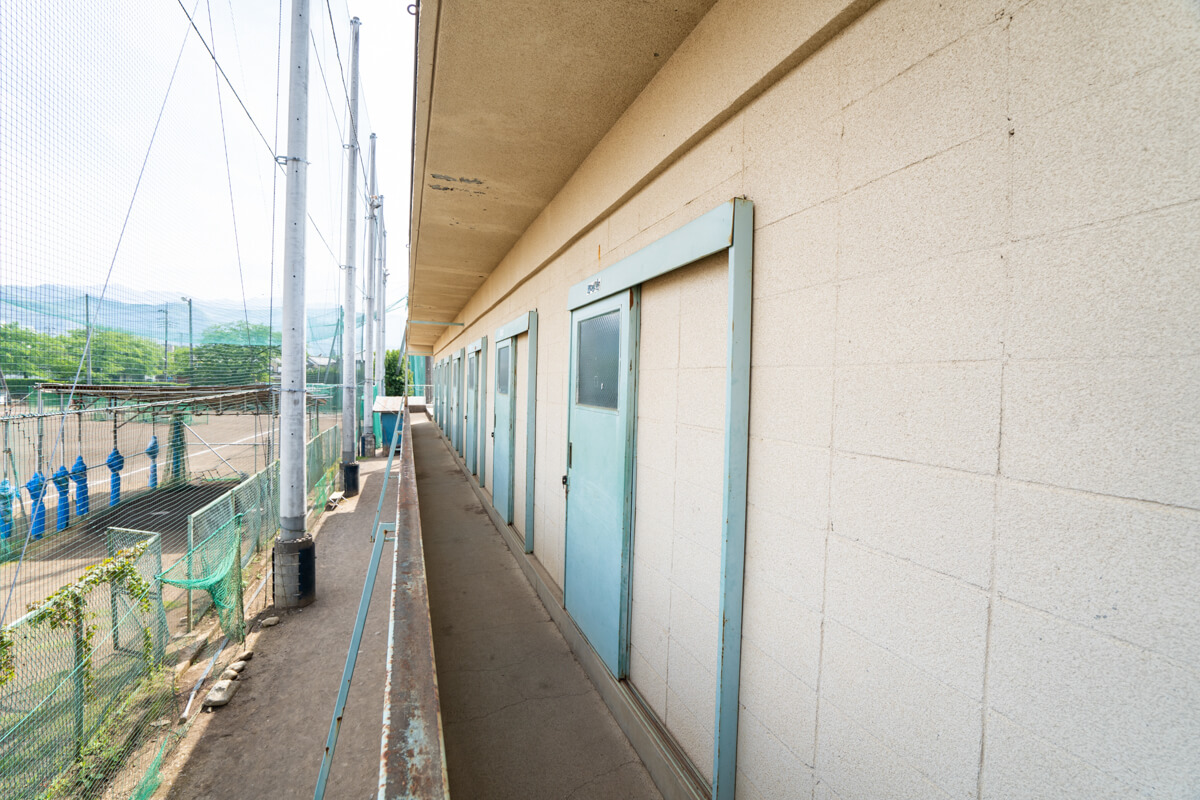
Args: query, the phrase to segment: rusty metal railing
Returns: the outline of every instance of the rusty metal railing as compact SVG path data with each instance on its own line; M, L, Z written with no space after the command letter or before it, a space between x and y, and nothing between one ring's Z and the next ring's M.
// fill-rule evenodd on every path
M378 789L378 800L397 800L404 798L448 800L449 793L425 570L410 420L407 408L403 416L403 433L392 581L392 591Z

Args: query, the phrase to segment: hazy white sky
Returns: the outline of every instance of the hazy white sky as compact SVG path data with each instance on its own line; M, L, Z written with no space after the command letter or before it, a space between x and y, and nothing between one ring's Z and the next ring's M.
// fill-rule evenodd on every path
M291 1L280 4L250 0L124 0L101 3L7 0L0 4L0 284L109 286L116 297L123 287L167 296L264 304L273 294L278 304L282 260L281 229L284 184L269 151L286 149L287 85L276 81L287 70ZM362 18L360 136L365 166L369 133L378 134L378 180L389 223L389 301L398 300L406 285L412 71L415 22L403 3L383 0L312 0L310 58L307 284L309 305L340 302L345 228L345 87L349 79L349 17ZM358 228L360 268L366 252L362 185ZM389 346L398 346L403 314L389 316ZM236 94L217 75L201 35L213 50Z

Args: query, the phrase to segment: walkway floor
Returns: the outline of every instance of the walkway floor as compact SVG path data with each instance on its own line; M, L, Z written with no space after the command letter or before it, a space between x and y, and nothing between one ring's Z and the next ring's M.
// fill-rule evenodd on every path
M387 458L379 457L360 461L361 493L325 515L317 529L317 601L305 609L280 612L271 607L258 616L279 615L281 623L269 629L250 628L254 655L229 706L201 715L164 774L171 787L166 796L172 800L226 800L233 797L284 800L312 798L371 552L370 533ZM326 795L329 799L374 797L377 789L391 580L392 545L384 549ZM388 485L383 520L395 519L397 482L394 474Z
M451 797L479 800L560 800L660 798L650 777L532 589L433 424L419 414L413 417L413 441Z

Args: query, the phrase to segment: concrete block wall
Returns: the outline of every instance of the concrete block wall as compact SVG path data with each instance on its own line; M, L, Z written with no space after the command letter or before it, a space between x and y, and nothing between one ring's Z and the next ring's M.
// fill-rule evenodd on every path
M690 149L475 320L461 334L467 342L535 306L540 313L535 556L561 586L569 342L566 289L737 194L755 202L750 471L737 794L739 798L1194 798L1200 790L1200 415L1200 122L1200 11L1191 0L1026 0L997 7L968 0L882 0ZM725 263L715 258L648 283L642 293L630 681L705 775L711 775L719 540ZM782 27L801 9L772 6Z
M631 682L670 729L703 774L711 778L711 755L715 710L717 620L719 595L724 403L724 331L727 303L725 295L726 258L715 256L643 285L637 420L633 588L631 608Z
M758 661L762 639L789 636L790 622L759 625L760 591L787 592L821 621L810 647L820 658L809 685L804 660L768 660L798 682L797 707L812 709L799 745L792 725L768 719L776 691L757 703L756 677L743 673L742 777L759 796L789 796L772 788L780 752L821 791L840 797L1187 797L1200 791L1200 771L1190 753L1200 742L1194 593L1183 588L1200 574L1200 552L1177 537L1200 532L1196 486L1200 433L1192 401L1198 380L1200 269L1180 255L1196 242L1198 62L1197 12L1185 3L1025 3L1004 13L973 3L887 2L879 4L746 110L746 194L757 202L751 500L747 574L747 650ZM759 506L780 507L757 468L787 473L807 445L814 464L785 483L798 494L784 519L814 523L814 536L779 534L786 523ZM796 176L752 164L795 147L797 164L821 155L820 167L802 166L804 189L789 189ZM747 750L778 754L761 764Z

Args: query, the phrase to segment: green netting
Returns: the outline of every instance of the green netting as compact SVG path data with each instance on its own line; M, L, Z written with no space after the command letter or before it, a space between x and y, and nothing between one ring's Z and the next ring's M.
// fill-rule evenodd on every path
M114 565L140 551L130 562L149 590L133 597L123 581L92 583L83 579L67 584L54 594L73 591L82 599L78 614L61 625L29 615L4 630L12 672L0 682L0 798L92 798L103 792L108 779L103 767L128 759L154 718L175 716L170 670L159 669L167 636L166 622L154 577L161 568L160 535L112 529L105 538Z
M161 668L169 637L161 584L178 586L211 598L224 632L234 639L243 639L242 568L256 552L269 547L278 529L279 462L275 462L188 516L196 545L164 572L160 534L109 527L105 532L102 551L113 559L147 542L134 564L149 587L147 594L135 597L122 585L102 584L88 594L84 618L95 627L91 649L78 647L74 630L29 624L28 617L6 628L15 665L13 678L0 682L0 798L150 798L159 786L162 760L180 738L172 723L181 711L170 668ZM336 476L340 449L339 431L337 425L308 442L310 478L316 477L313 501L319 511Z
M147 768L145 773L134 789L130 796L130 800L148 800L161 784L161 765L168 746L173 740L171 736L165 736L155 756Z
M241 515L235 515L192 549L159 576L163 583L185 589L206 591L217 611L222 631L233 640L241 641L244 636L240 565L241 533Z
M241 563L244 568L257 551L266 547L276 530L278 500L277 487L278 464L276 463L237 486L232 492L233 513L241 518L242 534Z

